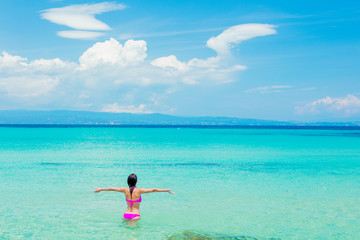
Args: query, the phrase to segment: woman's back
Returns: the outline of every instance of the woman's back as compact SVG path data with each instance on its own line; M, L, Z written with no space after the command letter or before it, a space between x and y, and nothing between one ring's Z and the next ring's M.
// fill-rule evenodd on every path
M129 187L124 191L124 193L126 197L127 206L128 206L127 210L124 212L128 213L132 213L134 212L138 213L139 211L140 204L141 200L141 193L140 189L134 188L131 194Z

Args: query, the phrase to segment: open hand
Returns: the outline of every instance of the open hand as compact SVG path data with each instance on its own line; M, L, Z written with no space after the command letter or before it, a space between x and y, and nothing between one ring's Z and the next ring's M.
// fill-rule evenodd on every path
M94 193L98 193L102 191L101 190L100 188L96 188L96 191L95 189Z
M175 194L175 192L173 192L170 190L167 191L171 194Z

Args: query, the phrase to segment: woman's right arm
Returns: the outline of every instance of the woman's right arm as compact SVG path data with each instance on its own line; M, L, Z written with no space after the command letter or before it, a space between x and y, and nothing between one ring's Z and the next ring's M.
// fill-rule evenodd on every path
M122 188L95 188L97 189L93 192L97 193L103 191L111 191L124 192L126 188L124 187Z
M145 193L160 192L168 192L172 194L173 194L175 193L170 191L172 190L168 189L160 189L156 188L150 189L146 189L140 188L142 189L139 189L141 193Z

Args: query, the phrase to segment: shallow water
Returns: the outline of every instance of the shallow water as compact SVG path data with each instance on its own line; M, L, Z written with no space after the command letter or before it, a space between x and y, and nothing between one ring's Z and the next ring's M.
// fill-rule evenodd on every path
M12 128L2 127L0 134L0 238L13 239L186 239L186 232L203 239L272 239L360 239L360 130L248 129L126 128ZM144 195L141 207L141 220L134 226L123 221L122 216L126 205L123 194L114 192L93 193L94 187L115 187L126 186L127 175L134 172L139 176L138 187L151 188L171 188L177 194L155 193Z

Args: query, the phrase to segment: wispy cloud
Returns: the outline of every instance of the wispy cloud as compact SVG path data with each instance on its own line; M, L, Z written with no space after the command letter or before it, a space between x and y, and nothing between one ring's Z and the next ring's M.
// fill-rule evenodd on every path
M309 21L298 22L284 23L280 25L282 26L301 26L323 24L327 24L347 22L352 22L359 21L360 19L359 17L351 17L347 18L334 18L317 20Z
M265 21L272 20L270 21L281 20L285 20L302 19L313 18L318 17L318 15L310 14L303 15L280 12L264 11L266 12L257 12L241 16L240 19L244 21Z
M102 110L102 112L122 113L153 113L149 110L145 110L146 106L145 104L141 104L138 106L133 105L125 106L121 106L117 103L113 103L115 104L109 104L104 106Z
M301 88L296 88L292 86L286 85L275 85L271 86L265 86L249 89L244 91L244 92L249 93L259 93L263 94L270 93L289 92L304 92L311 91L316 89L315 87Z
M333 98L329 96L312 102L304 106L300 107L296 107L295 110L297 114L302 114L309 113L318 114L324 112L343 112L346 117L356 114L360 112L360 99L353 95L349 94L345 97Z
M118 36L120 37L118 37L120 40L137 38L154 37L163 37L181 35L197 33L208 32L223 30L227 28L225 27L221 27L223 28L216 28L198 29L194 30L176 31L161 32L149 33L125 33Z
M59 31L58 30L57 35L64 38L79 39L94 39L101 36L105 35L106 34L102 32L84 31Z
M48 9L41 11L41 17L53 23L66 26L78 30L89 30L106 31L111 29L107 24L95 18L95 15L110 11L121 10L127 7L123 4L121 4L114 2L101 2L103 3L89 4L82 4L66 6L66 7ZM79 32L70 34L66 32L61 32L57 35L66 37L77 36L74 38L79 38Z
M254 92L259 93L267 93L280 92L284 90L285 89L293 88L293 86L285 85L275 85L273 86L266 86L254 88L246 90L245 92L250 93Z

